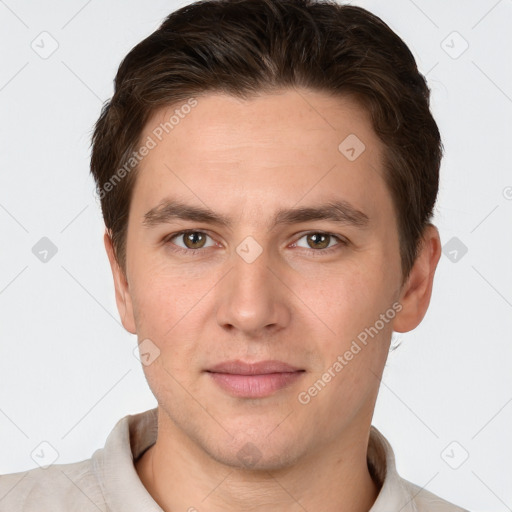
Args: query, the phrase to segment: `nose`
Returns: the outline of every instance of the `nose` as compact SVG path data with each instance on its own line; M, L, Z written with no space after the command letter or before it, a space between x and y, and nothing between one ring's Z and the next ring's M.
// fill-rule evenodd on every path
M289 324L291 317L291 292L285 284L284 266L269 257L269 251L264 249L256 259L246 258L243 252L232 254L231 268L226 277L218 284L217 295L218 304L217 313L217 322L224 329L233 331L237 330L251 338L268 338L269 334L283 329Z

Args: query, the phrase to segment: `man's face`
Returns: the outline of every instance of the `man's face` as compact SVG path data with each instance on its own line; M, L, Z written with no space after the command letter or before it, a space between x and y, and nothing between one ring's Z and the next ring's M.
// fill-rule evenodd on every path
M197 104L159 141L153 130L168 120L179 105L159 111L148 123L140 141L150 136L157 144L141 162L130 210L126 248L127 308L122 314L125 327L145 342L154 361L143 369L168 424L185 435L216 460L240 467L244 458L256 467L277 469L326 449L338 440L365 437L360 427L370 422L393 327L393 305L400 296L401 273L397 224L392 201L384 181L382 147L365 112L353 101L304 90L288 90L243 101L226 95L210 94L197 98ZM166 201L182 203L227 219L229 226L206 219L159 215L156 210ZM284 215L281 211L323 207L335 203L343 205L339 219ZM248 363L278 360L291 368L265 366L252 368L257 375L240 375L249 369L230 364L215 372L216 365L230 361Z

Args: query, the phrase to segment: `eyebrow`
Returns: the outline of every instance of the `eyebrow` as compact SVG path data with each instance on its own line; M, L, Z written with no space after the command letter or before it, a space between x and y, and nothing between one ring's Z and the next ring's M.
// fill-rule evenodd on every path
M344 200L334 200L318 205L285 209L278 210L270 225L270 229L280 225L287 225L311 221L326 220L342 224L363 228L369 224L369 217L363 212L357 209ZM165 199L155 207L146 212L143 219L143 226L152 227L177 220L181 220L208 223L229 229L234 225L232 220L207 208L187 204L177 200Z

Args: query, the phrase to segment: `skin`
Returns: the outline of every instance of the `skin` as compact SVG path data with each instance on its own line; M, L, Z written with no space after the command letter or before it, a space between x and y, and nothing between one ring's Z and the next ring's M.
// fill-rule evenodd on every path
M402 285L396 213L382 175L382 146L365 111L351 100L302 89L281 91L244 100L213 92L197 98L199 104L141 161L128 220L126 273L119 268L107 232L104 239L113 273L117 304L124 327L141 341L148 338L160 349L160 355L144 369L147 381L158 402L158 440L134 465L149 493L165 511L190 510L226 511L311 510L360 512L370 510L379 490L367 470L366 453L372 416L392 332L406 332L416 327L425 315L430 299L434 274L441 252L439 236L435 226L426 228L421 250L407 281ZM251 399L233 397L218 386L204 370L231 358L251 362L273 359L283 361L305 370L295 382L267 397ZM277 209L323 204L333 198L346 201L369 217L365 227L327 220L317 220L268 228ZM151 227L143 226L144 213L170 197L231 217L231 229L199 221L177 220ZM362 332L377 321L396 302L402 309L306 406L297 400L298 394L313 385ZM168 237L186 228L208 235L197 254L173 252L172 247L190 251L184 237ZM356 134L367 148L355 161L349 161L337 148L349 134ZM255 239L263 252L250 264L235 251L248 235ZM172 114L176 106L158 111L147 123L141 141ZM249 442L258 455L255 465L248 467L236 456ZM337 236L320 245L314 233L332 233Z

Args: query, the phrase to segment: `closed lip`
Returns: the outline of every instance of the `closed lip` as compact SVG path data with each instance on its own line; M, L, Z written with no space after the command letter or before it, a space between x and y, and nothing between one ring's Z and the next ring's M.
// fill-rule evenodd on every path
M206 370L207 372L214 373L218 373L238 375L261 375L277 373L290 373L306 371L302 369L281 361L273 360L269 360L252 363L249 363L238 360L230 360L218 364Z

